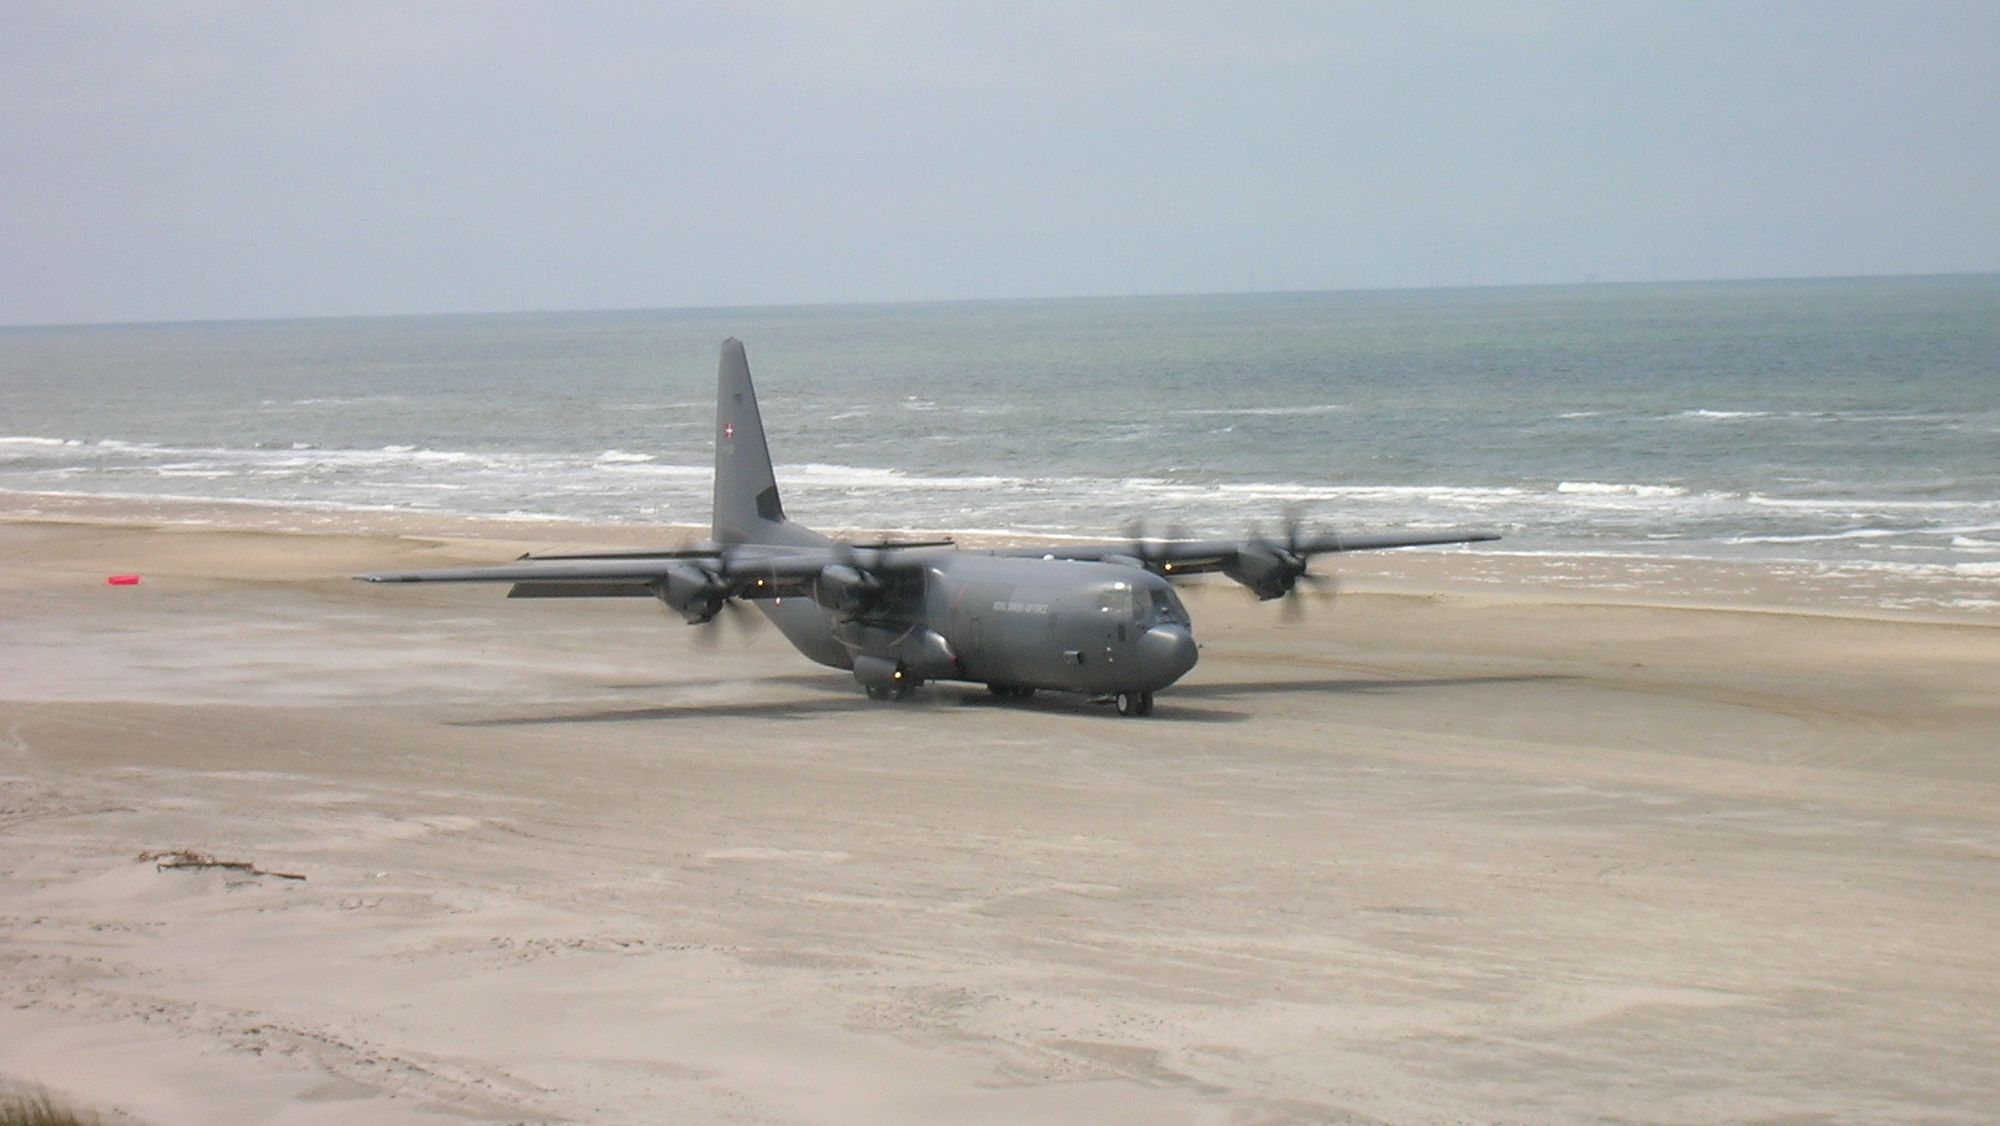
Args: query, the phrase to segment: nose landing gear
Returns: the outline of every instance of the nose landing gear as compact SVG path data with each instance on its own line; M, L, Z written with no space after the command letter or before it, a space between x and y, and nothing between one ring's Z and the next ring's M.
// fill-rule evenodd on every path
M1115 694L1113 702L1118 714L1123 717L1143 717L1152 714L1154 704L1153 693L1149 690L1136 690L1134 691L1121 691Z

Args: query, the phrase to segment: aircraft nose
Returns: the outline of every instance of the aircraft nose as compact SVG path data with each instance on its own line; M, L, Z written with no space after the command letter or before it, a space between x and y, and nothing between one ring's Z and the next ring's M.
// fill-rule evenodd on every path
M1173 683L1194 667L1198 658L1197 646L1188 628L1178 624L1160 624L1149 629L1138 641L1138 655L1149 689L1163 688Z

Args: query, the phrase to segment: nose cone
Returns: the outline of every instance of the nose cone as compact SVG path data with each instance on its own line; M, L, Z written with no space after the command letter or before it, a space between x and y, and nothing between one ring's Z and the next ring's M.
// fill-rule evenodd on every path
M1148 690L1163 688L1175 682L1193 668L1198 658L1197 646L1187 627L1176 624L1161 624L1150 628L1138 641L1138 658Z

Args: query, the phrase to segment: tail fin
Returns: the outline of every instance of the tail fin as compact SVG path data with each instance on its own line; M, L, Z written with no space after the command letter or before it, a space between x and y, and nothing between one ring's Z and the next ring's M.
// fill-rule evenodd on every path
M744 347L733 337L722 344L718 376L715 471L711 535L722 544L770 542L776 527L786 524Z

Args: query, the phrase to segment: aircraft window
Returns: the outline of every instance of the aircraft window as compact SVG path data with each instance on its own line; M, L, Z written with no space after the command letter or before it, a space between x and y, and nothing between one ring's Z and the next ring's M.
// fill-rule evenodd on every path
M1163 621L1186 625L1189 617L1172 591L1168 589L1157 589L1151 592L1153 616L1156 621Z
M1101 591L1099 603L1101 613L1122 618L1132 618L1137 608L1134 593L1127 584L1119 583L1112 588Z

